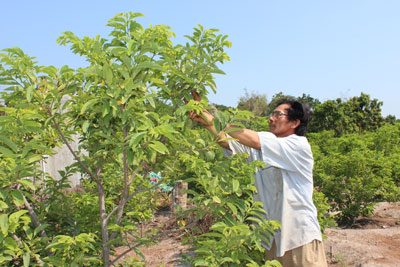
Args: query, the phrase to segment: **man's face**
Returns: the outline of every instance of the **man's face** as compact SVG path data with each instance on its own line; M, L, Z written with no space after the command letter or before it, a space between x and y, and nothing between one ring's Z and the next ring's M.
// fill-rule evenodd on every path
M288 104L281 104L275 109L273 113L269 118L270 122L269 126L269 130L278 137L285 137L295 133L295 128L298 126L299 122L298 120L294 121L289 121L288 118L288 113L287 108L288 110L291 106Z

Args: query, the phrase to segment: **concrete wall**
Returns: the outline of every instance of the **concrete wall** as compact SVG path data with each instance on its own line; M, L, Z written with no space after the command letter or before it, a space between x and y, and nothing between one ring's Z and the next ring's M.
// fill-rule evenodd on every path
M65 144L60 148L56 148L56 153L55 155L44 160L42 167L43 171L47 173L55 179L59 180L62 178L58 172L60 170L65 170L65 166L66 167L76 162L72 154L69 150ZM80 184L80 180L82 177L82 173L76 173L69 177L69 178L72 187ZM74 151L78 151L78 146L79 138L78 134L71 137L73 140L70 145ZM64 95L62 101L63 106L67 100L71 99L69 95ZM60 110L59 113L64 113L64 110Z
M43 170L55 179L60 181L61 177L58 171L61 170L65 170L65 166L66 167L76 162L72 154L69 150L65 144L60 148L56 148L56 153L55 155L44 160L44 164L42 165ZM73 187L80 184L80 180L82 177L82 173L75 173L68 178L72 188ZM78 151L78 136L73 136L73 140L70 144L74 151Z

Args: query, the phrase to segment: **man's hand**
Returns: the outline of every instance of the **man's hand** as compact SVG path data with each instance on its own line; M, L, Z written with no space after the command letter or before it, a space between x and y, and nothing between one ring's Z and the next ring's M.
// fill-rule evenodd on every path
M228 141L226 140L226 136L224 132L217 133L216 129L213 124L214 116L207 111L208 110L203 110L200 114L196 114L194 111L188 112L190 119L194 121L197 121L204 125L206 129L212 133L217 141L219 145L227 149L230 149ZM201 99L199 95L194 91L192 91L193 99L196 101L201 101ZM188 101L188 100L184 99L184 100L187 105Z
M204 125L205 127L209 127L213 125L213 122L214 116L207 111L208 110L203 110L202 113L198 114L195 114L197 113L193 111L189 112L189 118L194 121L197 121ZM194 91L192 91L193 99L196 101L201 101L201 97ZM184 99L184 100L187 105L188 101L188 100Z

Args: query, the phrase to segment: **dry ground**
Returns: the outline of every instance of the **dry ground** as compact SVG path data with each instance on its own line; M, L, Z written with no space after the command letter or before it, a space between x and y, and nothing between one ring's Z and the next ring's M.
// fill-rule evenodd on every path
M329 267L343 267L347 266L364 267L400 267L400 203L379 203L375 209L374 216L367 218L362 218L358 219L354 227L350 229L332 228L326 230L327 239L324 241ZM180 255L190 250L190 247L182 245L178 234L169 234L157 244L150 247L141 249L142 253L146 256L146 266L151 267L163 266L165 267L188 266L178 261L181 259ZM160 212L147 227L154 227L166 224L172 219L169 212ZM132 252L128 256L135 256ZM118 251L123 251L122 246Z
M358 219L354 229L327 229L326 234L328 239L324 242L330 266L379 267L395 267L400 266L400 203L388 203L384 202L377 205L375 209L374 216L367 218L362 218Z

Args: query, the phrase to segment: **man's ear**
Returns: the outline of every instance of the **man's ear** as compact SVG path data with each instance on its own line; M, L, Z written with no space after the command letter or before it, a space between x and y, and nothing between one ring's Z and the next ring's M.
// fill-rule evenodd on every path
M301 123L299 119L298 119L294 121L291 121L292 125L291 126L292 129L296 129L300 124Z

